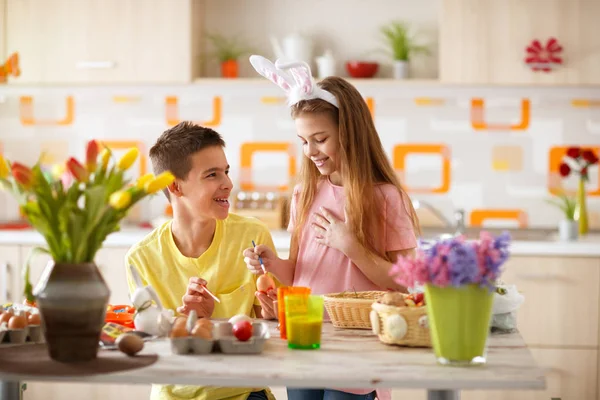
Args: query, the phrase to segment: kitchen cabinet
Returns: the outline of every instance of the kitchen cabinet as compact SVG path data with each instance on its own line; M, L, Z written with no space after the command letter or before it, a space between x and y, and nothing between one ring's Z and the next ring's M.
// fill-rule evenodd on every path
M597 22L600 18L600 1L594 0L507 0L503 1L485 0L441 0L439 50L440 79L442 83L578 85L600 84L600 37L597 33ZM549 37L556 37L563 48L562 55L564 62L558 69L549 73L531 71L525 64L526 48L534 39L539 39L544 46Z
M515 285L524 296L525 300L518 313L518 327L528 346L563 347L585 346L596 349L598 344L600 273L600 259L587 257L538 257L512 256L507 263L505 271L502 276L502 280Z
M6 38L6 0L0 0L0 38ZM4 63L7 56L5 49L5 41L0 39L0 63Z
M153 0L151 7L137 0L88 0L84 1L62 0L43 1L35 0L0 0L6 3L6 53L19 52L22 74L10 84L57 84L82 82L101 83L187 83L193 80L199 60L199 33L202 10L200 0Z
M0 245L0 305L9 302L13 302L20 297L17 285L21 278L20 267L20 250L18 245Z

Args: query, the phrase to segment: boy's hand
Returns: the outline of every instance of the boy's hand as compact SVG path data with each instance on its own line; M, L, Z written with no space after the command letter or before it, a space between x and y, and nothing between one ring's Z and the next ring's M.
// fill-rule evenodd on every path
M250 247L243 251L244 261L251 272L255 274L262 274L263 272L261 265L260 266L259 256L261 257L266 270L268 271L270 266L272 265L273 261L277 259L275 252L265 245L258 245L254 248Z
M186 293L182 298L183 306L177 307L177 312L186 315L188 315L190 311L195 310L197 314L198 318L210 318L214 310L214 299L203 289L207 284L206 280L196 277L190 277Z
M266 293L256 291L255 295L260 302L261 306L261 315L263 319L270 320L276 319L277 315L277 311L274 306L273 301L277 299L277 294L275 290L271 289Z

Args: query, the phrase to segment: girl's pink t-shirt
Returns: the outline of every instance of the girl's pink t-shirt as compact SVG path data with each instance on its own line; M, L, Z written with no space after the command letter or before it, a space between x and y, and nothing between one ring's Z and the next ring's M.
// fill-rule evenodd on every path
M368 279L354 263L340 251L320 244L315 241L316 233L311 227L314 213L320 213L319 208L323 207L340 220L344 220L344 208L346 198L343 187L334 185L328 179L324 179L318 185L314 201L310 208L307 220L300 233L299 246L293 285L310 287L313 294L322 294L355 291L388 290L379 287ZM378 184L376 188L376 199L382 209L382 214L385 222L379 235L380 241L376 245L379 251L390 252L415 248L417 243L411 220L408 213L407 198L403 200L401 195L395 186L390 184ZM298 184L294 189L291 205L288 232L294 232L297 216L297 203L301 188ZM391 390L377 390L377 397L381 400L391 400ZM352 389L337 389L347 392L357 394L369 394L373 389L356 390Z

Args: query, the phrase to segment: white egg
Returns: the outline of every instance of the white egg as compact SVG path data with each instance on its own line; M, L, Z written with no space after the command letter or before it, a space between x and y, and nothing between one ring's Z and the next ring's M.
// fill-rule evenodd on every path
M233 325L240 321L245 320L251 323L252 323L252 318L244 314L238 314L230 318L228 322L232 324Z

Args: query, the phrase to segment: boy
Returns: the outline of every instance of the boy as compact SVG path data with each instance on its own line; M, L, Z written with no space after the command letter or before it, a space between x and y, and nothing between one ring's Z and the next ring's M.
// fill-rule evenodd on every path
M185 121L162 134L150 151L150 157L155 175L168 170L177 178L164 192L173 207L173 219L163 224L130 249L126 256L126 265L133 265L138 271L145 285L151 285L156 291L163 306L186 315L194 309L200 318L229 318L237 314L268 319L275 318L272 301L277 295L272 293L263 310L256 296L256 277L245 267L242 252L253 241L275 248L270 233L263 223L253 218L248 218L229 213L229 198L233 186L229 175L229 167L224 151L225 144L221 136L213 130ZM153 385L151 399L246 400L274 398L267 388L231 388L166 385ZM215 302L203 289L203 284L220 299L220 303ZM128 271L127 277L130 293L136 288L134 282Z

